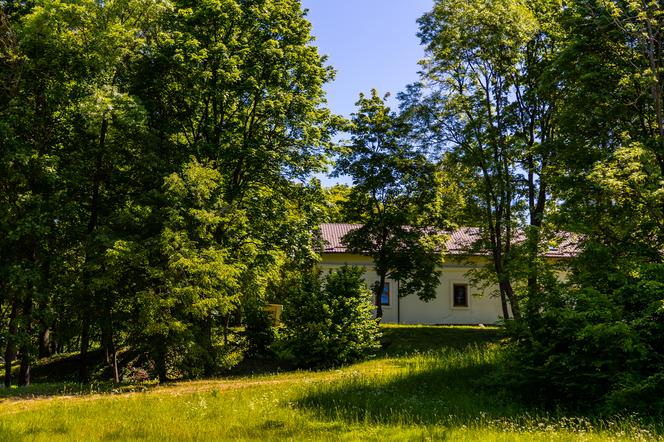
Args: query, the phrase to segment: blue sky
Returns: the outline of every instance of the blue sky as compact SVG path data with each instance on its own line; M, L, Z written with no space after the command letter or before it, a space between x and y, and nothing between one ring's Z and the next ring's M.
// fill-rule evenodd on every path
M416 35L418 29L416 20L433 7L433 0L302 0L303 8L309 9L308 18L313 27L314 43L322 54L328 56L328 62L337 72L335 81L326 86L327 98L332 112L349 117L354 110L360 92L368 93L373 87L382 95L389 91L392 97L388 102L393 108L397 105L393 97L408 84L418 80L418 61L423 58L424 52ZM334 178L318 175L323 184L329 186L339 182L350 183L349 177Z
M368 92L375 87L381 95L390 91L394 96L408 84L417 80L418 62L424 55L417 36L417 18L432 8L433 0L302 0L303 7L309 10L308 18L313 26L313 34L316 38L315 44L321 53L329 57L328 63L337 70L336 80L326 88L329 105L333 112L347 116L354 111L354 104L357 100L359 92Z

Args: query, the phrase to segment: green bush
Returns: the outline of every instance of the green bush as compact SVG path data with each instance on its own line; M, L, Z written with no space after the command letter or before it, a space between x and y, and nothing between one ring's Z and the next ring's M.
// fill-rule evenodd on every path
M611 289L604 287L605 292L586 286L551 289L546 292L540 309L536 314L519 321L507 324L507 334L511 337L507 360L510 367L504 381L535 402L578 408L592 408L609 413L632 411L660 414L664 413L664 341L664 265L643 265L621 284Z
M319 274L304 275L299 283L294 285L285 304L283 315L284 328L279 345L279 355L301 367L318 368L342 365L357 361L374 354L379 347L379 333L378 324L373 315L373 306L371 302L371 294L362 278L363 270L356 267L345 266L321 278Z

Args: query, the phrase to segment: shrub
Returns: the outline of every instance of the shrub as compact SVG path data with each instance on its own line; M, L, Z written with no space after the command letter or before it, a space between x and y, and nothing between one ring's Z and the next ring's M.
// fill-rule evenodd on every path
M356 267L345 266L321 278L319 274L308 274L303 276L301 281L293 287L287 299L282 317L285 326L279 348L280 355L301 367L318 368L334 366L351 363L373 355L379 346L378 339L380 335L377 322L373 316L373 306L371 302L371 294L362 278L363 270Z
M664 265L644 265L615 289L604 288L604 292L592 287L577 286L547 291L539 313L507 325L507 332L511 339L507 359L510 366L505 382L535 401L578 408L595 408L610 413L626 411L638 411L657 414L664 412L664 401L661 394L664 390L664 344L661 338L664 333Z

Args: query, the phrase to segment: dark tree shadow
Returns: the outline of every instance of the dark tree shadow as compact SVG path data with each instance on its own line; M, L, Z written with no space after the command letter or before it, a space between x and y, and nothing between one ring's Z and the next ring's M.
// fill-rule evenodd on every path
M352 379L314 388L296 402L297 407L313 412L322 419L341 420L348 422L367 422L379 424L442 424L450 426L469 425L517 418L527 412L531 416L538 412L511 397L505 390L489 385L492 371L497 368L492 364L479 364L465 367L432 369L411 374L396 375L392 380L372 384L370 380L363 378Z

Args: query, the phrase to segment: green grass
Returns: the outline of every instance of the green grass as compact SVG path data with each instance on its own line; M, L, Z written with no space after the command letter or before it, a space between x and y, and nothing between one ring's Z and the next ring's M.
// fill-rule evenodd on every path
M496 327L452 326L425 326L411 325L407 326L399 325L384 325L380 328L383 334L381 356L402 356L415 353L422 353L430 351L437 351L443 349L463 349L469 345L487 345L498 342L500 338L500 329Z
M58 384L31 387L36 398L14 397L0 400L0 441L112 440L398 440L637 440L661 439L662 425L630 416L595 419L548 412L527 407L489 383L499 356L498 331L494 329L419 327L385 327L384 338L388 344L380 358L340 369L316 372L300 371L273 375L241 376L225 379L184 382L163 386L150 385L127 387L146 390L132 392L108 390L106 386L94 386L92 395L84 389L58 389Z

